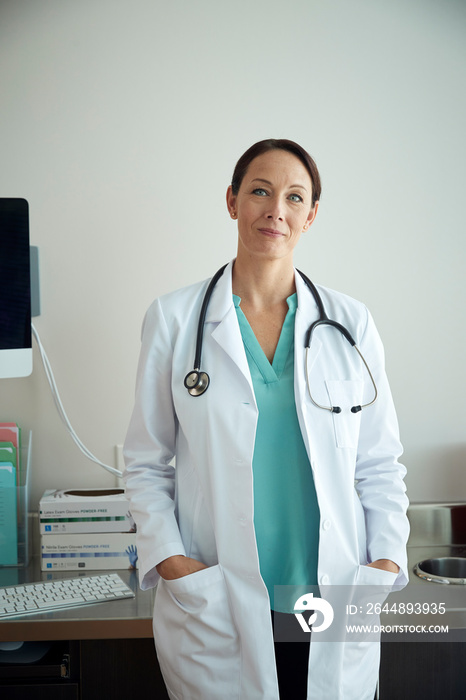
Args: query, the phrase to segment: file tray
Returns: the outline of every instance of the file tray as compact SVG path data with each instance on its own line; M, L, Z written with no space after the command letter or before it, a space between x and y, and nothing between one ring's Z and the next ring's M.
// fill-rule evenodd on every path
M0 485L0 567L24 567L29 564L30 556L30 538L28 513L29 497L29 482L32 434L30 432L23 437L20 453L20 466L18 470L2 469L0 476L1 480Z

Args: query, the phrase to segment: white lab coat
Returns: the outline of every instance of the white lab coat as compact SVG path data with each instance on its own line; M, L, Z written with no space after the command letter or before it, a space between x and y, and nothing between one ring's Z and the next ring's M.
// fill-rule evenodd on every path
M253 486L252 461L258 411L232 296L232 262L214 288L205 321L202 367L212 379L206 394L192 398L182 382L192 367L199 313L208 280L156 299L146 315L137 381L136 402L124 448L126 490L137 527L140 585L144 589L157 585L154 614L154 635L158 657L170 698L178 700L278 700L278 694L268 593L260 575L253 521ZM374 376L380 395L375 404L354 415L348 407L370 400L374 392L357 354L337 331L323 327L312 342L307 364L313 396L320 403L342 406L339 416L315 407L309 398L305 375L305 335L310 324L319 317L315 301L297 272L298 306L295 323L295 395L298 418L312 468L320 512L318 579L320 584L406 584L407 501L403 480L405 469L397 462L401 452L396 417L384 369L383 349L371 317L363 305L342 294L319 287L328 316L349 327ZM321 700L369 700L373 698L379 659L379 644L311 643L308 699ZM168 556L184 554L204 562L208 568L174 581L160 579L154 567ZM392 559L402 567L398 576L363 565L379 558Z

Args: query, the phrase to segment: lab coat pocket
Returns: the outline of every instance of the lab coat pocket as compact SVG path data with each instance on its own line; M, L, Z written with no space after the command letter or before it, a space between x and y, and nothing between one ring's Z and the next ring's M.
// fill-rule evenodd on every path
M174 698L208 700L220 697L231 699L239 697L239 643L229 604L226 586L220 565L215 565L174 580L160 579L157 589L154 611L154 637L161 669L168 688Z
M365 585L370 586L374 585L379 586L388 586L390 587L394 584L398 574L393 572L380 569L372 566L364 565L359 565L356 577L356 585Z
M380 639L380 615L384 602L392 590L394 584L398 574L365 565L359 565L356 575L355 584L352 588L350 604L345 607L347 611L352 610L351 617L346 620L350 624L358 626L360 630L365 630L360 637L358 633L354 641L371 643Z
M351 408L361 404L363 395L364 382L360 380L326 380L325 382L331 406L337 406L341 408L341 412L332 414L335 437L337 447L357 449L359 435L361 412L352 413Z
M352 603L355 603L366 619L360 620L361 624L375 621L372 618L378 608L385 600L391 591L398 575L399 574L365 565L359 565L353 590L354 599Z

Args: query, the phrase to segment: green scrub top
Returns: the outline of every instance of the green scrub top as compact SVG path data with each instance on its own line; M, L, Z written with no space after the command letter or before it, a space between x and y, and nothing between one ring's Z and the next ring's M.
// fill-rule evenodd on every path
M311 467L302 436L296 411L294 391L294 329L298 295L294 294L287 299L288 309L272 364L268 360L240 307L241 299L233 295L238 320L247 357L259 413L253 459L254 505L254 522L261 574L268 591L272 609L281 612L293 612L294 602L305 591L299 590L299 586L317 585L317 570L319 531L319 511Z

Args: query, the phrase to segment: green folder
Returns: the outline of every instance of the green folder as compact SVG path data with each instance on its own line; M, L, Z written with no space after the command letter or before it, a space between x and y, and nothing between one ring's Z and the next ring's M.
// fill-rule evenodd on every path
M0 463L4 462L11 463L14 465L18 466L17 454L17 450L15 446L14 446L12 442L0 442Z
M18 562L17 519L17 500L16 477L16 469L12 462L0 462L0 566L16 566Z

